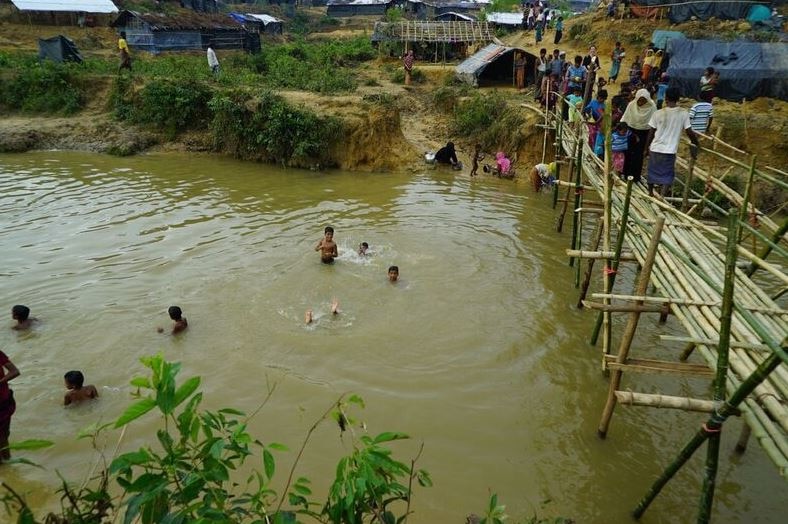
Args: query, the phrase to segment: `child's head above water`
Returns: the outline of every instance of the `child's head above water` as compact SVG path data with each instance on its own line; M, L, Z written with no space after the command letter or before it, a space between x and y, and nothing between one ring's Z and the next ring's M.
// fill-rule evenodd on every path
M396 282L398 279L399 274L399 270L398 266L394 265L393 265L388 268L388 278L390 282Z
M168 313L171 319L175 321L178 321L182 319L182 311L180 307L176 306L172 306L168 308Z
M333 237L334 231L333 227L329 226L327 226L326 228L325 226L324 233L325 237L330 239L331 238Z
M359 254L363 255L364 253L365 255L369 248L369 244L367 242L363 242L359 244Z
M30 310L27 306L21 305L14 305L12 308L12 318L20 322L24 322L29 318Z
M83 387L84 381L84 376L82 372L75 370L65 373L64 378L67 389L79 389Z

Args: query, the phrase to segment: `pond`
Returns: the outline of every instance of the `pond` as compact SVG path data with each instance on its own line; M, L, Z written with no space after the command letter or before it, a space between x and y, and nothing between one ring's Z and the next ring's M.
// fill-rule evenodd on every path
M618 407L605 442L595 436L608 385L600 370L600 349L588 345L594 315L574 309L577 293L567 261L568 229L557 235L549 194L535 195L527 184L438 170L409 174L369 174L291 170L206 156L166 153L120 158L81 153L41 152L0 156L0 280L5 311L22 302L40 320L30 333L12 332L10 314L0 334L0 347L23 372L12 384L19 404L12 426L12 440L47 438L57 443L51 449L23 454L47 470L20 465L2 467L2 478L38 504L57 505L55 470L80 483L97 458L88 440L75 438L81 428L113 420L132 401L129 380L144 370L138 359L158 352L183 364L182 377L201 375L206 407L254 411L275 384L273 397L251 423L251 433L265 442L285 442L292 451L277 455L280 484L309 428L342 393L353 392L365 399L366 409L357 414L372 434L401 430L413 439L392 445L398 458L407 462L425 445L418 465L431 472L435 486L415 491L411 523L458 523L470 512L481 513L494 492L513 518L563 515L581 522L629 522L628 512L705 418L700 414ZM732 452L741 422L735 419L725 429L715 508L716 522L781 522L788 511L787 486L754 441L741 458ZM694 522L704 453L700 453L656 501L642 522ZM339 458L351 448L334 423L325 423L314 433L296 473L311 478L321 498ZM626 375L623 388L679 395L709 395L708 384L700 380ZM79 368L102 397L89 404L63 409L63 373ZM120 441L120 450L132 450L153 440L158 420L151 415L134 422ZM655 347L660 333L684 334L672 320L662 327L653 316L643 316L635 348ZM314 249L326 225L334 226L340 255L334 265L323 265ZM157 333L156 327L169 325L167 307L181 305L190 328L178 337ZM111 454L120 434L111 430L99 443ZM632 269L624 269L616 289L632 289ZM385 276L389 265L399 265L401 280L391 285ZM372 254L362 258L355 253L360 242L369 242ZM334 297L342 310L335 318L327 312ZM626 317L615 318L614 346ZM317 321L307 327L303 315L312 308Z

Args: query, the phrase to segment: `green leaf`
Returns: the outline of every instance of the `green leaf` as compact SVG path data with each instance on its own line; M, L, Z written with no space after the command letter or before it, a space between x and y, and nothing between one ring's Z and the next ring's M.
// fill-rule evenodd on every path
M128 407L125 411L116 421L114 427L117 428L121 427L138 418L150 411L156 407L156 403L153 399L147 398L135 403Z
M217 459L221 458L222 451L224 450L225 444L224 440L218 438L211 447L209 452L211 456Z
M137 387L142 388L151 389L152 387L149 377L134 377L130 382L131 385Z
M173 408L178 406L192 394L196 390L199 385L201 381L200 376L189 378L186 382L185 382L176 390L175 395Z
M271 449L284 452L289 451L289 449L286 445L279 443L274 443L276 442L268 444L270 445L267 446Z
M9 444L8 449L13 450L36 450L50 447L54 445L54 442L48 440L34 439L22 440L24 441L13 442Z
M231 408L223 408L218 410L219 413L223 413L228 414L239 416L245 416L245 413L239 410Z
M408 439L410 438L407 434L395 432L385 432L380 434L374 438L373 443L378 444L389 441Z
M23 457L16 457L7 460L2 463L5 464L23 464L36 467L42 469L47 469L43 466Z
M275 472L275 463L273 455L267 449L263 449L263 457L264 467L265 473L268 479L272 479Z
M358 404L361 408L365 408L365 404L363 399L359 396L355 394L352 394L347 400L348 403Z
M423 487L433 487L433 482L430 475L428 471L422 469L417 472L417 480L419 484Z

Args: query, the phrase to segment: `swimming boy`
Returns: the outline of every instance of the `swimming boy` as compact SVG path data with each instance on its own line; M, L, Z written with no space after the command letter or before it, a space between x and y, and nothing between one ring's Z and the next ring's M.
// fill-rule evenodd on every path
M26 330L30 328L33 322L37 320L36 318L30 317L30 310L27 306L21 305L14 305L12 308L12 318L18 322L11 329L22 331L20 330Z
M366 242L361 242L359 246L358 255L363 256L367 255L368 250L370 245Z
M73 370L65 373L64 378L65 386L69 391L65 394L64 401L64 405L80 402L86 400L98 398L98 393L96 388L92 385L83 386L84 380L84 374L79 371Z
M388 268L388 280L393 283L397 281L399 276L399 270L398 266L394 265L393 265Z
M188 327L188 323L186 318L182 316L182 311L180 307L176 306L172 306L168 308L168 313L170 317L174 322L172 330L173 335L177 334L183 331ZM161 334L164 330L164 328L159 327L157 330Z
M338 255L337 244L333 241L334 229L328 225L324 231L324 238L319 241L315 248L315 251L320 251L321 261L326 264L331 264Z
M310 307L305 313L305 324L309 325L313 323L314 320L313 311ZM330 311L333 317L334 316L339 314L338 306L339 306L338 299L334 298L331 305Z

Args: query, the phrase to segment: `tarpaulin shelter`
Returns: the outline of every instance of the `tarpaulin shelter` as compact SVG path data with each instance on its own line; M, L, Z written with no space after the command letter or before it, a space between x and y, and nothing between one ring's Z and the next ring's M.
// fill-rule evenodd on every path
M244 14L232 12L228 14L232 19L241 24L248 30L260 33L275 35L283 33L283 21L270 15L264 14L256 14L250 13Z
M497 26L512 29L522 28L524 18L524 13L520 12L491 12L486 14L486 18L488 22Z
M700 78L708 66L713 67L720 75L716 91L718 97L729 100L753 99L760 96L776 98L788 101L788 43L761 43L738 41L730 42L684 39L669 40L667 51L670 59L668 70L671 86L679 87L683 96L698 98L700 91Z
M129 46L133 49L139 49L155 53L164 51L203 50L210 44L216 49L241 49L251 52L258 52L260 48L260 38L258 33L247 30L228 16L215 14L205 14L188 11L184 11L172 16L159 13L141 13L133 11L123 11L111 25L126 33Z
M411 13L416 19L434 19L439 15L450 12L468 14L478 14L481 10L490 7L490 0L407 0L405 8L406 12Z
M653 18L661 12L667 12L667 18L673 23L681 23L694 18L703 21L713 18L724 20L734 20L745 19L751 7L760 4L770 4L766 0L749 0L733 1L729 0L713 1L690 0L682 2L674 0L632 0L630 12L634 15L640 17Z
M491 43L456 66L455 75L457 79L474 86L486 83L499 83L504 82L514 84L514 68L515 52L524 53L526 58L526 83L532 83L534 79L534 65L537 57L521 48L512 47Z
M675 39L686 38L684 34L680 31L660 30L655 30L652 34L651 41L657 49L661 49L665 50L669 41Z
M48 59L58 62L70 61L80 63L83 61L78 49L72 40L62 35L44 39L38 38L39 56L39 60Z

